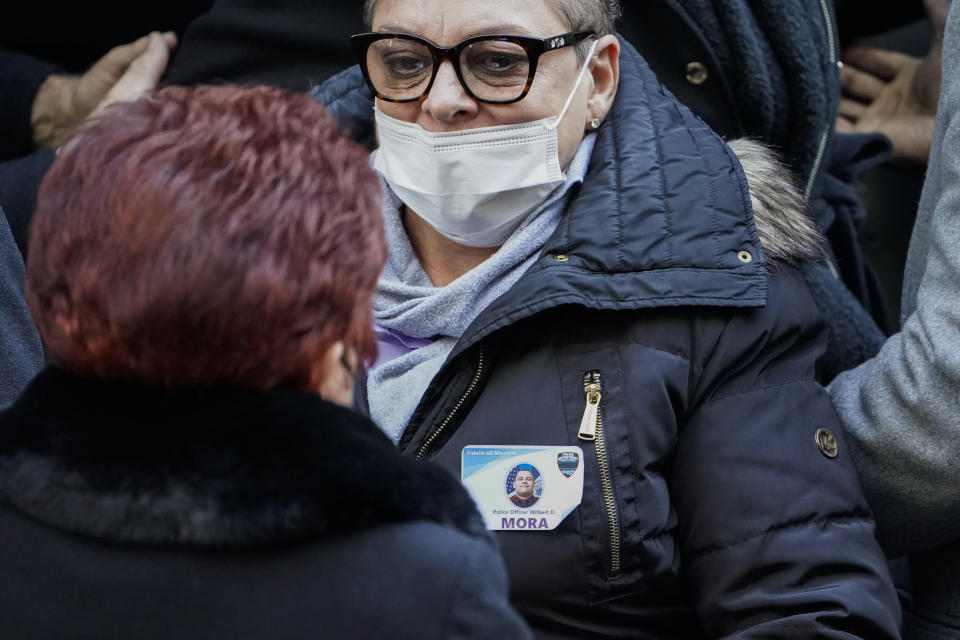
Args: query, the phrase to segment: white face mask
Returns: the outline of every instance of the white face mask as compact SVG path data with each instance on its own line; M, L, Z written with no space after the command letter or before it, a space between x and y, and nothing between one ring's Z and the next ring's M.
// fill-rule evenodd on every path
M403 202L441 234L459 244L474 247L492 247L502 245L521 223L564 179L559 159L557 128L570 105L588 67L598 42L595 42L559 115L532 122L441 133L430 132L415 124L397 120L375 108L380 147L373 165Z

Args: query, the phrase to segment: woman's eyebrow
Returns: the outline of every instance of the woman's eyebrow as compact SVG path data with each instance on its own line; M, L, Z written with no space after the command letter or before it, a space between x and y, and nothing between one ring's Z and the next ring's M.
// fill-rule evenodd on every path
M413 33L413 31L399 26L391 25L382 25L374 32L379 33Z
M508 23L498 24L485 26L480 29L475 29L464 34L461 40L480 35L519 35L528 36L532 35L528 28L515 24ZM420 35L416 29L411 29L396 25L382 25L375 31L378 33L407 33L416 35Z
M481 29L475 30L466 36L471 37L475 35L505 34L510 35L531 35L531 32L526 28L516 24L504 23L505 24L489 25L485 26Z

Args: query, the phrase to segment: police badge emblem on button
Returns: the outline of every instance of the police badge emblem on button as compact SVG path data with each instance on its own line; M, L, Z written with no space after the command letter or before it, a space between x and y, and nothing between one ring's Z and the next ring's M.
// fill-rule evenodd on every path
M583 487L582 449L574 446L503 446L467 446L462 451L461 479L476 503L489 530L545 531L554 529L581 503Z
M564 476L568 478L572 477L573 475L579 467L580 456L579 452L573 451L566 451L557 454L557 464L559 469Z

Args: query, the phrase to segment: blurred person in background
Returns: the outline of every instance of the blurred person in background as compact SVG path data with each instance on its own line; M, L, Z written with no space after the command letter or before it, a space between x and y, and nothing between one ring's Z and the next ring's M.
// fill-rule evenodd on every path
M348 408L357 367L375 354L370 302L385 257L379 186L364 153L340 135L334 122L314 100L272 88L169 88L137 102L116 105L89 121L66 144L41 188L27 268L27 299L53 361L0 419L0 633L3 638L254 638L279 637L524 638L529 633L507 604L503 564L468 494L445 470L403 458L376 426Z
M951 0L923 0L926 17L900 25L883 33L845 42L842 51L841 83L843 90L837 123L837 131L859 133L877 131L890 138L894 150L890 160L862 175L858 181L858 190L868 214L858 229L861 246L883 289L889 328L900 327L900 304L910 239L921 194L934 131L934 120L939 93L944 27ZM881 16L884 8L897 7L902 11L921 2L889 3L876 8ZM870 24L871 10L849 18L855 25Z
M960 637L960 489L960 418L960 167L960 3L952 3L944 37L942 69L943 81L925 184L911 241L904 281L901 331L887 341L878 356L852 371L840 375L829 388L846 430L852 453L877 520L880 541L891 555L912 554L913 604L907 615L905 637L915 640L935 640Z
M33 4L16 20L0 27L0 137L0 198L21 253L26 253L28 229L39 183L53 160L53 152L70 130L104 102L116 101L106 94L127 93L122 99L133 99L129 84L134 82L144 90L157 86L211 84L264 84L294 91L307 91L310 87L353 63L352 55L342 44L363 25L354 5L286 0L272 2L233 0L164 3L162 7L148 7L132 16L126 6L100 0L79 8ZM159 50L158 33L118 47L114 44L148 29L162 30L163 51ZM128 76L128 87L115 87L122 76Z
M875 277L862 252L857 231L866 214L856 190L856 178L862 172L883 162L889 154L889 142L878 134L841 135L834 132L840 93L840 30L831 0L768 0L763 2L695 0L660 0L648 3L630 3L625 9L622 34L636 44L664 84L726 140L749 136L777 150L802 190L808 213L823 233L828 261L803 265L802 273L827 324L828 347L819 365L818 376L821 383L875 355L886 336L886 307Z
M56 149L76 126L96 111L114 102L134 99L155 87L168 62L171 50L177 43L175 34L154 32L129 44L115 47L80 76L60 73L56 67L16 52L0 50L0 93L4 98L0 103L0 205L21 254L26 255L29 225L33 214L38 186L54 158Z
M0 384L0 410L6 408L20 393L43 365L43 353L38 333L29 312L23 295L24 277L24 264L0 208L0 317Z
M899 292L890 296L887 281L902 274L902 264L892 255L868 255L861 240L864 228L874 229L860 194L860 177L890 158L925 158L929 148L938 84L932 76L939 74L939 43L948 0L915 0L893 3L868 3L861 0L771 0L759 3L736 0L721 3L708 0L659 0L626 6L620 32L636 46L669 90L726 139L750 136L778 150L808 199L808 211L827 238L828 264L806 264L802 271L828 324L828 349L820 364L819 379L824 382L874 356L893 327L890 310L898 307ZM930 54L921 62L873 49L841 46L848 42L923 17L925 8L931 19L933 35ZM882 72L882 79L863 72L856 65ZM898 213L908 219L912 211Z

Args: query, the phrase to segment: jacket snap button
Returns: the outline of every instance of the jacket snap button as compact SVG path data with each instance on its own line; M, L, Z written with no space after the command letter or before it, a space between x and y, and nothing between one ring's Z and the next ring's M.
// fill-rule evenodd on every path
M709 74L708 67L703 63L698 61L694 61L686 64L686 78L691 84L698 85L702 85L708 80Z
M748 263L752 262L752 254L747 251L738 251L738 259L743 263Z
M554 260L557 262L565 262L569 261L569 256L564 254L554 255Z
M836 458L839 451L838 443L835 437L829 430L822 428L817 430L815 437L816 443L822 454L831 459Z

